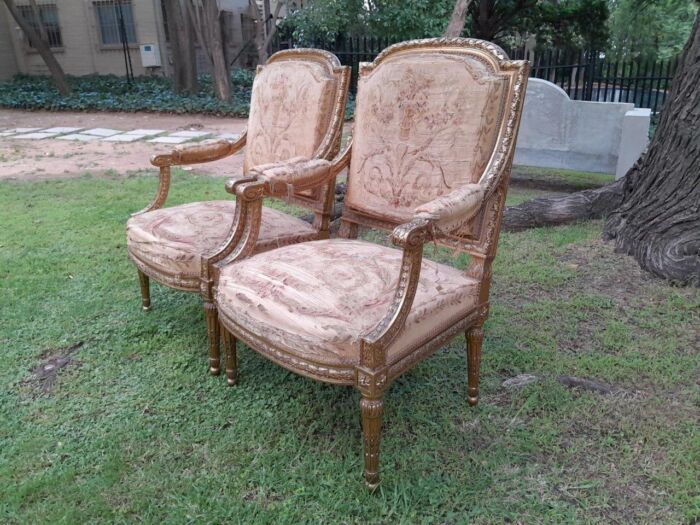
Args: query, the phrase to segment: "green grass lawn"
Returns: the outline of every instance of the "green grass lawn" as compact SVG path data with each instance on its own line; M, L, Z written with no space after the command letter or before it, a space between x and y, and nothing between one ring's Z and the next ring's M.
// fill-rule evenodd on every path
M224 378L207 376L205 327L199 297L153 285L153 312L142 313L135 268L126 259L124 225L129 213L141 208L154 195L155 178L139 176L0 184L0 346L0 522L5 523L463 523L696 523L700 518L700 396L698 392L700 303L697 290L671 288L642 274L632 259L618 255L600 241L600 222L501 235L483 358L481 401L476 409L467 407L463 338L457 339L393 384L387 395L382 450L383 481L380 490L370 495L361 480L362 463L358 395L351 389L320 384L295 376L249 351L240 351L240 386L227 388ZM175 173L171 203L223 197L223 180L179 173ZM610 395L569 389L555 380L561 373L612 383L619 391ZM32 370L80 343L51 386L36 380ZM517 391L503 387L503 381L526 372L543 378ZM466 259L429 246L425 254L463 266Z

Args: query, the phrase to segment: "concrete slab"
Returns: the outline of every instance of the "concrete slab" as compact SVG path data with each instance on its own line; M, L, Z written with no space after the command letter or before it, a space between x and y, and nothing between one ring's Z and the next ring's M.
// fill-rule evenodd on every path
M202 131L179 131L181 132L170 133L169 136L172 137L200 138L205 137L211 135L211 133Z
M43 129L44 128L14 128L7 131L11 131L15 133L29 133L39 131Z
M75 134L70 134L68 135L64 135L55 137L59 140L70 140L75 141L88 142L101 139L98 135Z
M16 134L15 133L14 131L2 131L4 132L0 132L0 137L8 137Z
M101 137L107 137L119 134L123 131L114 129L102 128L92 128L94 129L89 129L81 132L81 134L93 135Z
M154 143L177 144L186 142L191 139L188 137L182 137L164 136L148 140L148 142Z
M223 134L218 135L214 138L218 139L233 140L237 140L240 136L240 134L230 133L225 133Z
M145 136L147 135L131 134L125 133L127 134L121 134L108 137L102 139L103 141L114 142L133 142L141 140L147 137Z
M62 134L74 133L79 131L84 128L76 127L55 127L43 130L45 132L49 132L53 133Z
M23 134L15 135L10 138L14 139L37 140L39 140L54 137L58 135L58 133L38 132Z
M166 133L166 130L150 129L136 129L129 131L125 132L125 134L131 135L152 136L161 134Z

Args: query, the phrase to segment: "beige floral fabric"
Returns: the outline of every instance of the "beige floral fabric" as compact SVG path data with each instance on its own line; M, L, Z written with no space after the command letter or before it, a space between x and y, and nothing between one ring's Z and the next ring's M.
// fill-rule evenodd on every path
M254 256L224 268L221 273L216 300L219 310L247 330L264 338L300 358L328 365L351 365L359 363L359 340L379 323L389 310L397 284L402 257L402 251L358 240L332 239L293 245ZM389 361L394 362L403 356L403 352L435 335L436 329L444 329L467 314L476 304L478 282L468 277L458 269L424 260L417 292L404 331L389 349Z
M478 211L484 200L485 190L480 184L467 184L451 192L418 207L415 211L415 217L431 220L434 226L444 233L450 233L461 227Z
M274 61L265 66L254 80L248 124L248 134L244 165L244 173L254 166L299 157L310 158L321 143L329 126L336 87L336 81L332 75L322 64L309 61L291 60Z
M360 79L353 137L353 149L346 200L349 207L398 222L410 220L416 207L452 191L465 184L477 182L484 170L494 149L506 95L507 77L492 72L488 66L471 56L435 52L419 55L398 55L379 65L376 69Z
M291 190L302 190L315 187L329 177L331 164L327 159L314 159L308 160L301 157L296 157L289 160L256 166L250 170L250 175L266 182L268 194L274 196L286 196Z
M201 273L201 256L215 249L225 241L233 222L235 210L235 201L218 201L196 202L152 211L130 218L127 223L127 248L131 255L149 266L168 274L186 277L199 277ZM316 232L312 226L306 222L276 210L264 207L262 213L261 227L256 247L256 251L264 251L291 243L304 241L316 238Z

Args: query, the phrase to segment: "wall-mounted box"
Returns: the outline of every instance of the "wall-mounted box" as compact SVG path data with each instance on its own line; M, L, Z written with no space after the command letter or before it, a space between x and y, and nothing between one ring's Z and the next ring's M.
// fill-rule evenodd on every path
M161 59L158 45L153 43L140 44L140 51L141 61L144 68L153 67L161 67Z

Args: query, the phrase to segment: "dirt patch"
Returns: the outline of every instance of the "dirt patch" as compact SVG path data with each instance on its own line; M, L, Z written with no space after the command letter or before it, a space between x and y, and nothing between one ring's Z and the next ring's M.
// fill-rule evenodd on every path
M35 396L44 395L50 395L57 381L59 372L61 369L79 364L80 363L71 356L83 346L83 341L66 347L45 350L40 356L41 362L31 370L31 375L23 381L23 386L27 387Z
M172 145L145 142L119 143L96 141L86 143L51 139L34 141L0 138L0 180L43 180L78 177L88 172L98 176L106 173L124 175L145 169L155 174L156 170L149 162L151 155L172 151ZM219 133L241 133L247 124L245 119L192 115L167 115L143 113L64 113L0 110L0 129L23 127L36 127L45 128L57 126L91 128L96 127L111 128L125 131L138 128L161 129L171 132L191 129ZM197 172L211 175L230 176L240 172L244 156L239 154L227 159L197 166Z

